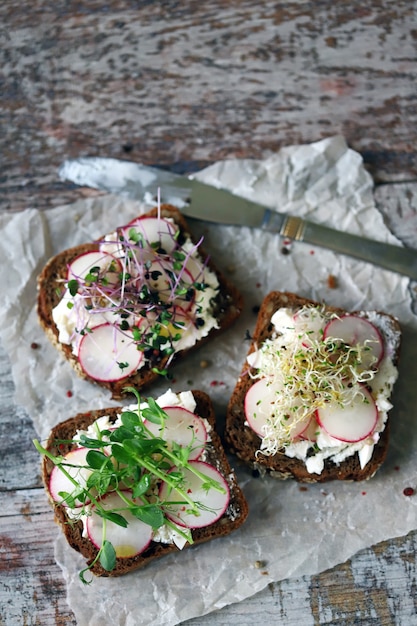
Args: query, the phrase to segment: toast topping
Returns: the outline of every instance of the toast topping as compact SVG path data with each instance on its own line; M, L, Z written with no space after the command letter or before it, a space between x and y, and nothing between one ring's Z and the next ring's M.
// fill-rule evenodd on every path
M35 441L36 448L54 463L48 487L52 500L64 508L69 521L83 521L84 535L97 549L96 557L80 575L85 583L84 573L98 561L107 572L115 568L117 558L130 558L145 552L152 542L174 543L180 549L193 542L192 529L213 525L226 513L230 500L229 483L216 467L205 460L205 452L210 439L208 422L193 413L196 406L192 392L173 394L170 390L156 401L150 398L143 403L135 390L129 390L137 396L138 404L128 406L114 421L103 415L85 430L75 432L71 449L65 456L54 456ZM171 424L170 415L175 415Z
M249 388L245 400L245 413L248 424L262 438L258 454L273 455L283 451L287 456L302 459L310 473L321 474L326 457L337 463L358 452L362 468L370 460L374 446L383 430L391 404L388 399L397 376L397 371L392 361L390 350L385 350L384 342L378 328L363 317L355 315L336 316L319 307L306 306L298 310L279 309L271 318L275 333L247 358L256 382Z
M71 345L83 371L96 381L114 381L126 378L146 364L156 371L162 363L165 369L175 353L190 347L219 325L216 316L216 299L220 289L217 277L199 255L199 246L186 237L172 219L144 216L106 236L98 245L98 249L79 256L70 263L64 292L52 315L58 330L60 343Z

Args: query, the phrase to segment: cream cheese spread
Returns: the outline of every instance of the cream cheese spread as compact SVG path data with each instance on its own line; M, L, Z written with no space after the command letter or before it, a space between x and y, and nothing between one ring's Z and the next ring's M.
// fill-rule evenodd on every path
M312 474L322 474L325 460L329 459L338 464L357 453L360 461L361 469L365 467L372 457L374 447L385 427L389 411L392 407L389 399L398 374L392 359L392 348L388 345L381 360L376 369L367 376L366 384L375 402L378 412L378 416L372 432L362 440L348 443L329 435L324 428L317 423L314 424L314 434L312 438L299 436L291 441L278 441L279 447L288 457L300 459L304 462L308 472ZM256 378L270 375L273 368L280 368L284 372L286 366L285 359L294 358L295 351L305 350L306 352L321 340L328 317L318 309L312 309L305 315L294 321L294 312L290 309L280 309L270 318L275 330L273 336L247 357L248 364L257 370ZM267 429L261 441L259 453L268 453L274 433ZM380 321L376 313L369 318L377 328ZM288 386L294 390L301 388L292 382ZM300 374L302 388L302 376L307 374Z
M176 393L169 389L155 400L160 407L172 406L184 408L193 413L196 407L196 403L192 392L188 391ZM96 439L99 433L106 430L118 428L122 424L120 413L115 420L111 420L107 414L100 417L91 424L84 430L78 430L72 439L79 444L82 435ZM173 522L170 526L164 524L159 528L154 530L152 536L153 541L169 544L174 543L179 549L183 549L188 540L184 537L184 528L182 528L182 534L175 531L175 525ZM91 506L87 504L83 506L82 513L80 516L80 509L66 507L66 512L69 518L83 521L83 536L88 537L86 521L91 512ZM125 407L125 411L132 411L136 412L138 408L137 404L133 404ZM200 418L204 423L208 433L211 427L206 419ZM142 410L148 407L148 403L145 401L140 403L140 409ZM200 459L204 461L204 452Z
M179 315L175 311L168 332L173 334L172 346L175 353L190 348L211 331L219 327L219 323L214 314L214 301L219 292L219 283L216 274L203 262L198 253L198 248L188 237L178 249L183 258L183 267L174 271L168 267L166 276L184 289L188 286L193 288L194 292L192 300L187 304L185 313L181 313L184 306L184 299L174 297L171 301L173 306L169 310L180 311ZM146 314L139 310L127 319L119 305L122 299L121 293L123 289L114 291L114 296L94 307L85 306L89 300L85 293L76 292L73 296L69 287L67 287L59 303L52 311L52 316L58 331L58 341L63 344L72 345L73 354L78 357L80 344L85 332L94 332L94 328L107 322L117 327L128 321L131 327L137 324L143 329L145 316L150 329L158 319L155 313L157 307L149 305ZM116 231L107 235L100 245L100 251L119 259L124 268L125 258L129 253L120 241L120 233ZM161 275L157 264L167 265L166 254L160 257L154 247L149 246L152 262L156 264L155 275ZM133 265L138 273L138 285L143 285L143 275L147 268ZM165 221L171 223L173 229L177 228L173 220L164 217ZM142 359L138 365L138 370L146 364L146 359ZM143 257L144 264L149 263L149 259ZM159 289L155 280L155 290ZM200 288L193 287L200 284Z

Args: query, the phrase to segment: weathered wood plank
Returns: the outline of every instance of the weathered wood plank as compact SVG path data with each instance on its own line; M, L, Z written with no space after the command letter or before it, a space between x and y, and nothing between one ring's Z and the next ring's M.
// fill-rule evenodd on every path
M29 489L41 485L39 456L31 442L36 435L31 419L22 407L16 406L14 399L15 389L9 359L0 343L0 439L1 443L0 466L0 492L18 489ZM4 511L0 509L0 516Z
M39 478L39 459L30 442L35 433L29 419L13 402L14 387L8 358L4 351L0 349L0 428L1 438L0 475L2 480L0 488L0 625L5 626L75 625L74 618L65 602L65 587L60 570L54 560L52 542L57 530ZM244 626L260 620L267 626L280 623L290 626L301 624L344 626L351 623L412 626L417 623L417 602L414 591L417 580L415 554L417 547L417 531L406 537L390 540L361 552L340 566L316 576L291 579L272 584L262 592L236 605L229 606L216 613L186 622L191 626L240 623ZM403 199L417 192L417 185L402 185L395 205L390 195L384 208L403 205Z
M65 598L65 588L60 569L55 562L52 541L57 531L43 491L39 489L31 491L5 492L0 493L1 512L0 523L0 625L5 626L47 626L69 624L76 624Z
M416 176L416 69L415 56L417 7L414 2L378 0L362 3L293 1L288 3L211 0L204 2L135 3L127 1L89 2L87 7L48 0L37 0L23 11L16 11L13 0L5 0L0 6L0 19L6 26L1 37L2 63L1 208L18 209L31 205L45 207L62 203L77 197L57 180L56 168L67 157L89 154L130 158L142 162L194 167L220 158L239 157L260 157L285 145L316 140L339 132L345 135L351 146L362 153L376 180L403 180Z
M64 204L91 192L57 180L56 169L65 158L88 154L130 159L190 172L222 157L261 157L287 144L312 141L337 133L344 134L353 148L361 152L372 175L379 181L417 181L416 34L417 4L408 1L372 0L368 3L295 0L286 3L218 0L155 3L124 0L77 2L35 0L19 11L14 0L0 2L1 114L0 148L2 171L0 178L0 209L19 210L29 206L43 208ZM57 531L40 481L39 458L30 441L35 435L29 416L13 402L14 386L7 357L0 348L0 626L74 626L75 620L65 601L65 585L53 554L52 540ZM268 624L345 626L351 624L393 626L417 626L416 532L361 551L349 561L320 575L278 582L244 602L187 623L191 626L264 623ZM404 182L400 185L380 185L376 191L376 201L399 238L414 246L417 223L417 182Z
M406 573L408 578L410 571L410 563L414 562L417 538L416 533L412 533L407 538L379 544L373 548L362 551L352 559L340 566L316 576L297 579L290 579L269 585L268 589L238 604L227 607L220 612L187 622L191 626L213 626L217 624L234 624L238 623L242 626L250 626L254 623L292 625L301 624L305 626L345 626L354 624L382 626L415 626L417 622L417 600L414 589L416 581L415 573L410 579L406 595L399 597L392 584Z
M417 546L417 531L404 538L387 541L359 553L343 565L316 576L285 580L268 586L264 591L238 604L228 606L218 612L186 622L190 626L210 626L216 624L249 626L255 619L267 625L278 624L293 626L325 625L340 626L353 623L404 626L417 625L417 598L414 591L417 580L415 557ZM53 523L51 513L42 489L0 492L0 570L0 625L5 626L18 626L22 624L29 626L71 625L75 622L65 602L65 591L60 571L54 560L52 542L57 530Z

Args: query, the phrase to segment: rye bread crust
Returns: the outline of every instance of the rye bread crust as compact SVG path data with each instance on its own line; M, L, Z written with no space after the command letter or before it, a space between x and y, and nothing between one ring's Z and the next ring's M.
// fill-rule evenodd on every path
M230 503L224 515L215 523L207 527L193 530L194 546L227 535L239 528L244 522L248 514L248 505L226 456L219 436L215 430L216 421L210 397L202 391L192 390L196 405L195 414L206 419L211 424L210 441L206 447L207 461L216 467L227 480L230 491ZM42 477L51 504L54 510L55 518L71 547L82 554L89 565L97 555L98 549L83 534L83 525L81 521L74 522L68 518L65 508L51 500L48 488L51 473L54 465L48 458L44 457L42 465ZM97 419L106 414L114 422L124 407L113 407L78 414L54 427L49 436L46 447L53 455L64 455L77 445L69 443L58 443L58 441L71 441L77 430L84 430ZM108 573L98 562L90 569L96 576L114 577L123 575L143 567L155 559L176 552L182 552L173 544L166 544L152 541L150 545L142 554L128 558L118 558L114 569ZM193 546L186 544L185 549Z
M288 457L283 452L270 456L261 454L256 455L260 445L260 438L245 422L244 402L247 391L256 381L248 375L250 368L246 362L228 404L225 431L225 439L231 452L255 470L263 474L267 473L276 478L284 479L293 478L300 482L310 483L325 482L332 480L359 481L371 478L383 463L386 457L389 440L389 418L377 444L374 449L372 458L365 467L361 468L358 455L353 455L337 465L329 459L325 459L324 468L321 474L310 474L302 460ZM272 336L273 332L271 317L278 309L287 307L296 310L306 305L319 306L317 302L286 292L270 292L261 305L248 354L256 350L264 341ZM390 343L394 365L398 363L400 348L401 330L398 321L391 315L381 312L352 312L365 317L372 315L372 321L380 320L379 329L386 343ZM326 310L340 315L347 312L340 308L325 306Z
M163 369L167 361L167 357L156 359L146 364L133 375L117 381L108 382L94 380L85 373L81 367L77 357L72 351L72 346L60 343L58 339L59 333L52 317L52 311L61 299L61 294L67 275L67 266L76 257L83 253L98 250L98 242L87 243L62 251L49 260L38 277L38 284L37 313L39 322L51 342L71 365L80 377L108 389L114 399L120 399L125 396L124 387L129 385L134 387L140 391L160 377L151 368ZM217 277L220 285L219 293L216 297L214 315L218 321L219 328L211 330L206 337L202 338L192 347L181 351L174 355L170 367L179 359L183 358L187 353L205 344L217 335L230 327L240 315L243 307L243 299L240 293L215 265L200 246L199 253L202 259L208 258L207 265ZM181 236L188 237L196 244L197 242L190 231L187 223L180 211L176 207L169 205L161 205L160 209L161 217L172 218L180 228ZM156 207L145 215L152 217L157 217L158 211Z

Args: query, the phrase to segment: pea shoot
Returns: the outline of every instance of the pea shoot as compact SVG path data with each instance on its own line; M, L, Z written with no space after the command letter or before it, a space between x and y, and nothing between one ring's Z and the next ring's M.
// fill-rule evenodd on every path
M225 485L210 474L200 471L199 464L190 462L190 455L195 445L194 432L188 445L182 445L164 438L168 414L150 397L143 403L136 388L126 387L125 392L135 394L138 408L129 407L120 414L120 425L116 428L100 428L94 422L94 436L82 430L73 440L57 441L46 448L37 439L33 442L36 448L54 472L65 477L67 488L58 491L55 502L71 509L72 513L69 523L88 518L92 512L102 520L100 546L93 560L79 575L82 582L88 584L92 581L85 576L98 562L109 573L115 568L117 560L117 548L109 538L109 523L125 528L129 526L129 520L136 519L149 526L153 532L165 526L192 545L193 540L190 528L175 524L169 514L170 507L180 504L187 514L198 518L210 509L210 501L205 501L200 494L213 491L225 494ZM201 491L198 498L194 498L185 475L194 476L201 482ZM117 507L106 506L109 501L114 501L108 496L117 497ZM70 461L69 455L78 450L76 462ZM155 436L152 425L156 425L159 434ZM165 489L166 499L162 496L161 484ZM54 449L60 452L68 451L64 454L54 453Z

